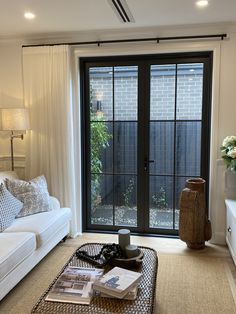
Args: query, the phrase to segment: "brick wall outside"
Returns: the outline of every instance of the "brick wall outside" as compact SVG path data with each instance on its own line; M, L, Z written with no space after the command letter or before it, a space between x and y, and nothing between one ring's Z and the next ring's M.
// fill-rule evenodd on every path
M176 110L177 119L185 119L189 120L201 119L202 93L202 74L190 74L184 74L178 75L177 84L177 106ZM161 75L153 75L151 81L151 95L150 120L169 120L174 119L175 89L175 75ZM137 77L133 71L129 76L126 75L122 76L121 74L115 78L114 85L114 102L115 106L114 111L114 120L137 120ZM90 81L90 86L93 95L92 100L94 110L97 103L96 98L98 94L102 94L101 98L102 112L103 110L105 120L113 120L113 90L112 77L111 75L107 77L103 75L104 76L91 76Z

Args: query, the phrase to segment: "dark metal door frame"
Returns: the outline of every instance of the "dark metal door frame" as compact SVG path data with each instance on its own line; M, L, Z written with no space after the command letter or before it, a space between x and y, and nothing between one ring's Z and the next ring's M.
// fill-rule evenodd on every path
M138 162L137 203L137 218L139 227L128 227L133 233L148 234L154 234L177 235L179 231L159 228L148 228L149 224L149 171L144 169L144 164L145 160L149 160L149 132L150 110L150 66L153 64L157 65L162 64L204 63L202 111L201 155L201 175L208 184L209 172L210 131L211 100L212 74L212 64L213 54L210 50L206 52L181 53L152 55L123 56L105 57L80 58L81 87L81 97L82 153L82 180L83 184L82 189L83 227L83 231L98 232L113 232L119 230L120 226L95 225L91 225L90 202L90 185L91 179L89 158L90 154L89 139L90 139L89 128L90 123L89 118L89 80L88 71L89 67L100 66L109 66L138 65L138 70ZM207 203L208 201L208 194L209 188L207 183L206 187L207 193ZM176 99L175 101L175 111L176 109Z

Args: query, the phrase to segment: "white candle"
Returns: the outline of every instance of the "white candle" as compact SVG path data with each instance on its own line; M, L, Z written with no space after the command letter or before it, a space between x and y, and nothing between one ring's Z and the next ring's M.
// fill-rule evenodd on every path
M130 230L126 229L120 229L118 232L118 240L119 244L121 247L123 251L125 251L125 247L129 245L130 245Z
M139 255L139 251L137 246L135 245L128 245L125 247L125 251L127 258L131 258L135 257Z

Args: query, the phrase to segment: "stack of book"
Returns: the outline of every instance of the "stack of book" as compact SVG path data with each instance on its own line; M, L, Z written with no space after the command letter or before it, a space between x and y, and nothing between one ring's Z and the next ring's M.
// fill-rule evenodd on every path
M93 284L93 288L96 294L102 297L110 297L122 299L133 300L137 298L138 284L141 279L141 273L136 272L124 269L119 267L115 267L97 280Z
M135 300L137 296L138 286L141 277L140 273L116 267L104 275L103 274L103 269L89 268L77 267L68 265L53 285L45 299L46 301L61 302L81 304L90 305L93 296L124 299L129 300Z
M102 269L68 266L64 271L59 277L46 297L45 301L63 302L89 305L93 296L93 283L101 277L103 273Z

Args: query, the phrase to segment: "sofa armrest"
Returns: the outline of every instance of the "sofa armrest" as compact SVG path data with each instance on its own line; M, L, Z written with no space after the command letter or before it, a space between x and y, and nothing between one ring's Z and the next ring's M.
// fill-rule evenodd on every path
M50 196L50 206L51 210L56 210L60 209L60 203L58 199L54 197Z

